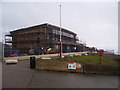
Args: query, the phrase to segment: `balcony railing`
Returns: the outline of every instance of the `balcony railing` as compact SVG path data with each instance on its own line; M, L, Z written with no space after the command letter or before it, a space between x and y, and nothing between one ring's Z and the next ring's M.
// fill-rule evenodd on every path
M5 39L5 42L8 43L12 43L12 39Z

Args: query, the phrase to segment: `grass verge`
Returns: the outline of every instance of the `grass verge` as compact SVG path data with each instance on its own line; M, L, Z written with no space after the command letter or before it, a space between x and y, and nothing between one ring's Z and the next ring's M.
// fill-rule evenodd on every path
M87 64L100 64L100 56L98 55L83 55L79 56L68 57L60 58L52 58L52 60L63 60L69 62L75 62ZM111 58L110 58L103 56L101 58L101 64L104 65L118 66L118 64L119 62Z

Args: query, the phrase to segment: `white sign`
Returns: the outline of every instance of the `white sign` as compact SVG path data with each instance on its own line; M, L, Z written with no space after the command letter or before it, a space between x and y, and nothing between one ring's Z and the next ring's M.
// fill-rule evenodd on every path
M76 63L68 63L68 69L76 69Z

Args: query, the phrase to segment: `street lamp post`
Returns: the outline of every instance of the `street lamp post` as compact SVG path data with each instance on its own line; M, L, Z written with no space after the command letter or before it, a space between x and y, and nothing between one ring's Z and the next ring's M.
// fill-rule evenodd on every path
M62 46L61 33L61 4L60 6L60 57L62 57Z

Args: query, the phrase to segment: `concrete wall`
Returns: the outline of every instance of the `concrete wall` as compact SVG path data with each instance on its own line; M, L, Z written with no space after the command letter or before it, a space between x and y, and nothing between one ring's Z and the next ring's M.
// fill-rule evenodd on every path
M47 70L52 70L65 71L67 70L67 63L64 61L57 61L53 60L55 61L48 59L44 60L46 59L42 60L44 59L37 59L36 62L36 69Z
M46 70L57 71L72 72L76 72L83 73L83 69L78 69L74 70L68 69L68 62L61 60L59 61L58 59L57 61L55 60L47 59L49 60L45 59L47 60L40 59L37 59L36 62L36 69L42 70Z
M118 67L116 66L117 67L108 65L104 65L96 64L98 65L92 64L85 64L84 67L85 72L88 73L101 74L114 74L115 75L119 73L118 71Z
M107 65L103 65L97 64L98 65L92 64L85 64L83 65L83 69L68 70L67 66L68 64L68 62L67 61L59 60L43 59L45 60L41 59L37 59L36 62L36 69L43 70L49 70L58 71L73 72L90 73L88 74L92 73L90 74L110 74L117 75L118 73L118 67L111 66Z

